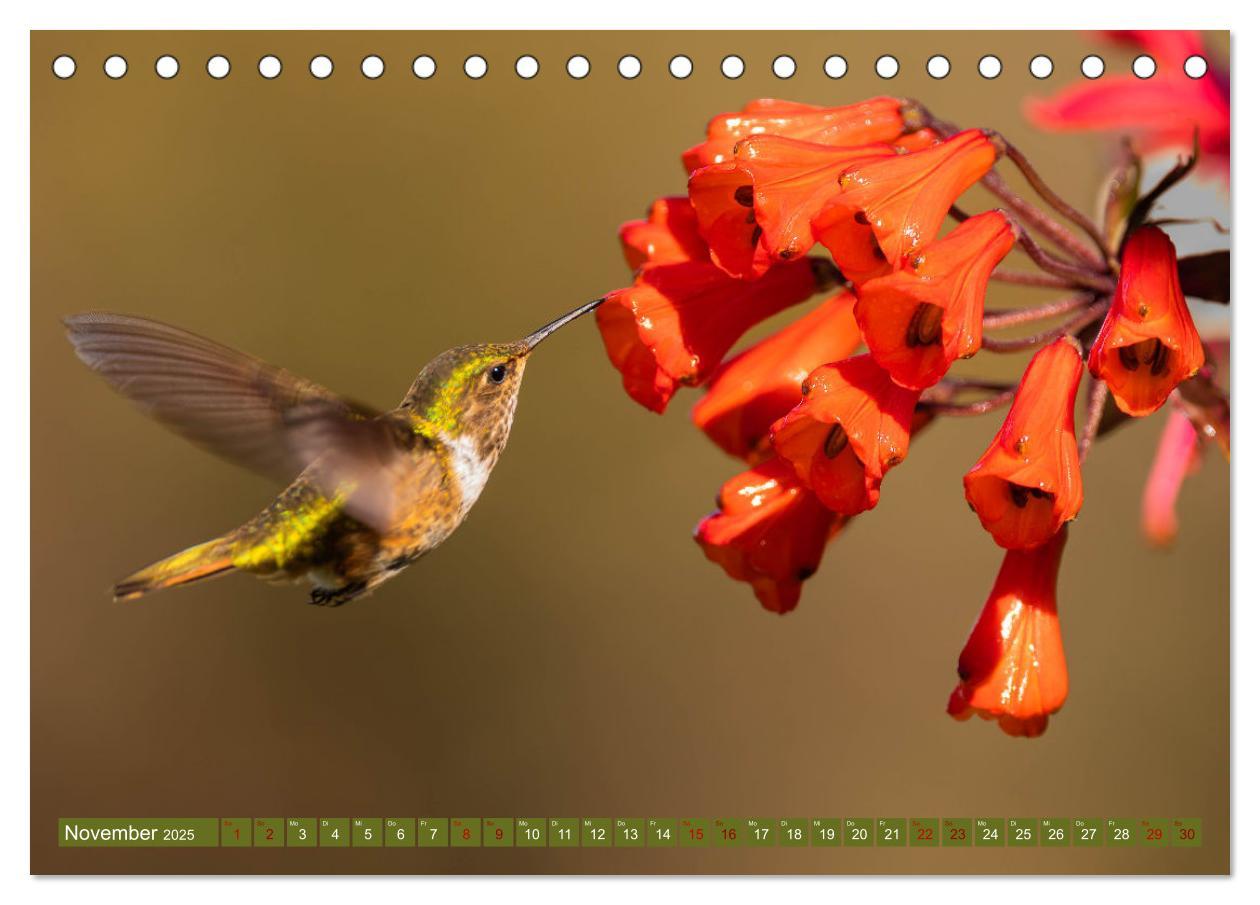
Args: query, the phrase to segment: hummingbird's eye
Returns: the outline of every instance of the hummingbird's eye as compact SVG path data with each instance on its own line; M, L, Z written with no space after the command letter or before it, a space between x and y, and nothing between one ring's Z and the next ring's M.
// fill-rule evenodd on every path
M489 369L488 374L491 381L495 383L501 383L505 378L507 371L506 365L502 364L497 364Z

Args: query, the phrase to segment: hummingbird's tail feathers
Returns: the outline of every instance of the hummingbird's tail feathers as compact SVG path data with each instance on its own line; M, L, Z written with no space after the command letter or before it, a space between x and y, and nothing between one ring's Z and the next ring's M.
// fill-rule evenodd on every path
M113 593L115 601L128 601L137 599L151 592L197 581L226 573L234 568L231 544L224 538L216 539L193 547L154 563L116 582Z

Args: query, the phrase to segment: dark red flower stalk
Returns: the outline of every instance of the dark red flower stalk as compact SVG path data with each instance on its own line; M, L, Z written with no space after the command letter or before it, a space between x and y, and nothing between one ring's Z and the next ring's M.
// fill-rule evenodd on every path
M837 179L844 170L864 162L897 154L889 145L837 147L764 134L739 142L730 160L694 171L689 182L689 194L697 215L700 234L710 247L713 262L735 277L756 278L773 264L803 256L816 244L810 221L839 190Z
M693 534L708 558L720 565L732 579L750 583L763 608L781 614L791 611L798 604L802 583L816 572L827 542L843 525L845 520L819 503L815 496L800 484L790 465L773 458L725 482L718 496L719 509L700 521Z
M1123 249L1120 275L1115 297L1089 355L1089 369L1094 376L1105 380L1121 410L1133 416L1145 416L1160 408L1176 386L1196 373L1204 362L1204 351L1179 282L1175 248L1168 236L1155 226L1144 226L1132 233Z
M813 221L815 237L828 248L840 269L856 284L900 266L903 258L935 239L951 206L967 188L986 174L996 160L996 148L984 132L972 128L922 150L861 163L846 170L839 178L840 191Z
M907 267L859 285L856 317L873 356L899 385L921 390L938 382L956 359L972 357L981 347L984 296L991 272L1015 244L1015 231L1006 216L996 210L970 218L941 240L931 243L907 261Z
M695 213L688 197L666 197L655 200L649 210L646 220L629 221L620 227L619 234L626 263L633 272L648 263L672 263L689 260L704 260L708 254L708 249L698 233Z
M882 480L887 471L902 461L908 453L912 423L919 392L899 387L869 354L827 364L810 373L802 389L805 397L770 429L775 451L792 464L799 478L812 489L822 503L841 514L854 515L874 507L878 502Z
M1028 550L1044 544L1078 513L1083 499L1074 421L1074 404L1083 369L1078 343L1064 337L1039 351L1032 359L1019 384L1010 411L992 443L964 479L965 496L986 530L1004 548Z
M739 141L757 135L777 135L832 146L858 145L892 141L902 135L905 128L901 113L902 101L896 98L876 97L856 104L838 107L823 107L775 99L759 99L749 102L740 112L721 114L709 120L706 141L684 152L683 161L688 174L699 168L728 160Z
M832 273L806 258L773 268L757 282L737 281L706 260L644 265L631 287L611 292L595 314L610 361L621 372L626 393L652 411L662 412L680 385L698 385L709 377L742 334L755 324L833 284Z
M850 356L862 340L853 313L855 299L851 293L842 292L824 301L815 310L722 364L709 383L707 392L692 410L692 420L715 444L732 455L754 463L769 455L769 427L800 400L802 382L818 365Z
M1068 691L1068 673L1060 629L1056 596L1057 576L1068 530L1062 529L1038 549L1008 551L991 592L958 660L959 683L949 699L947 710L955 719L966 720L975 713L986 719L996 719L1002 730L1012 736L1038 737L1046 730L1049 716L1063 707Z

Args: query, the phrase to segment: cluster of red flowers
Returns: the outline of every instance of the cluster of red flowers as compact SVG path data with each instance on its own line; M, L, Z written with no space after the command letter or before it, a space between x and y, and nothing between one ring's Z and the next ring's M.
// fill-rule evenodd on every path
M1144 224L1151 203L1136 203L1133 221L1114 243L1087 229L1092 246L1010 190L993 168L1008 155L1038 188L1042 183L1020 154L994 132L952 129L912 102L880 96L851 106L825 107L763 99L711 119L705 141L683 153L689 195L655 200L645 219L624 224L619 235L634 283L609 294L596 315L606 349L631 399L661 413L681 386L705 386L692 420L714 443L749 467L721 487L717 510L700 522L694 535L708 558L751 587L766 610L792 611L830 540L854 517L878 504L885 476L909 455L912 437L939 414L980 413L1011 403L1005 421L963 481L965 498L995 542L1009 552L963 652L949 713L995 718L1009 734L1038 735L1066 697L1068 683L1054 588L1067 530L1083 503L1080 457L1100 428L1108 389L1121 413L1149 415L1204 365L1204 351L1181 289L1174 245L1157 226ZM1035 285L1065 287L1073 296L1039 311L1019 311L1009 323L1066 318L1057 328L1014 344L1037 349L1017 387L950 379L950 366L988 345L985 291L1000 262L1018 246L1042 268ZM752 326L821 292L829 295L801 319L735 355L730 350ZM981 180L1007 204L970 217L955 207L960 194ZM1086 343L1092 383L1089 428L1078 441L1074 411ZM1031 230L1055 242L1054 252L1039 246ZM967 403L958 397L980 390L992 395ZM1063 214L1058 196L1037 188ZM951 216L959 225L939 235ZM820 243L828 255L809 256Z

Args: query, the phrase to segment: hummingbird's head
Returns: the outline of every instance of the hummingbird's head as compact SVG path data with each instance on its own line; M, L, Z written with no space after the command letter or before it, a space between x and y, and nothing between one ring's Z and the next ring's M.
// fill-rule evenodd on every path
M597 307L604 300L600 299L572 311L516 342L501 344L479 344L460 346L442 353L424 367L403 403L448 437L475 436L497 452L507 440L526 362L541 341L564 325Z

